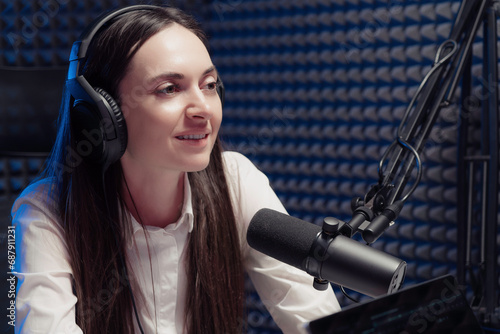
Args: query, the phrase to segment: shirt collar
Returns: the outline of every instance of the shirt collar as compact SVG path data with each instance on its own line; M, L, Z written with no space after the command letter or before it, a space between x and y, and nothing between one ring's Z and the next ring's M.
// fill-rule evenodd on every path
M192 196L191 189L188 176L188 173L185 173L184 180L184 193L183 206L180 217L175 223L167 225L165 228L161 228L150 226L146 226L145 228L152 232L157 230L174 231L178 229L181 225L187 224L189 234L191 232L192 232L194 220L193 208L192 203ZM134 235L137 231L142 231L142 227L140 223L128 212L132 223L132 231Z

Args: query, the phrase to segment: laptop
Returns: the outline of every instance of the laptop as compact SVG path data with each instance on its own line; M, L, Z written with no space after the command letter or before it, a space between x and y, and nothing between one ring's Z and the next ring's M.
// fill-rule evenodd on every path
M366 334L370 333L383 334L390 334L394 333L403 334L423 333L430 334L463 333L469 334L484 333L473 312L459 288L456 279L450 275L445 275L401 290L397 292L355 305L350 305L339 312L313 321L305 325L309 334Z

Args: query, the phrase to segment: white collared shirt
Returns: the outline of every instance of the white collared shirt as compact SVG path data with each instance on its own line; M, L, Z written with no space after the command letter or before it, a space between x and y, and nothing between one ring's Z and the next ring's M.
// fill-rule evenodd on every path
M13 206L13 224L16 229L16 275L19 279L16 303L16 333L82 333L81 329L75 324L75 306L77 299L72 290L71 281L72 272L54 199L47 196L47 189L52 185L47 181L40 181L26 189ZM273 259L250 248L246 241L246 230L253 215L261 208L270 208L285 213L284 208L269 184L267 177L256 168L247 158L236 152L225 152L223 156L240 238L245 268L263 302L278 325L284 333L303 333L303 323L339 311L340 307L332 290L318 291L312 287L312 277L300 270ZM193 212L189 182L186 176L183 212L178 221L163 228L149 226L144 229L132 216L133 240L128 244L127 253L134 277L133 287L140 287L141 293L134 291L137 300L141 324L145 333L184 333L184 310L186 291L186 274L183 260L187 238L193 227ZM136 333L140 332L136 322Z

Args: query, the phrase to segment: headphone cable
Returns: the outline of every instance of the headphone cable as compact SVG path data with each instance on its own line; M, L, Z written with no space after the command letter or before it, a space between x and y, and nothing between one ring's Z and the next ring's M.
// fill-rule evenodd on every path
M145 334L139 317L135 300L131 285L129 278L124 255L120 246L118 238L114 224L110 222L116 246L118 247L120 263L121 264L129 292L130 292L131 299L136 320L141 334ZM107 194L105 190L105 169L102 172L102 187L104 196L104 200L106 208L107 213L107 217L110 217L110 213L109 200Z

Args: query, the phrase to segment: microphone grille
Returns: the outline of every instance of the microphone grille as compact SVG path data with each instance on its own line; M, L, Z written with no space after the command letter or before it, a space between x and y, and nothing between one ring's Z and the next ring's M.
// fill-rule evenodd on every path
M247 233L247 239L249 246L278 260L289 264L303 270L312 244L316 236L320 231L320 227L271 209L261 209L255 214L250 223Z

